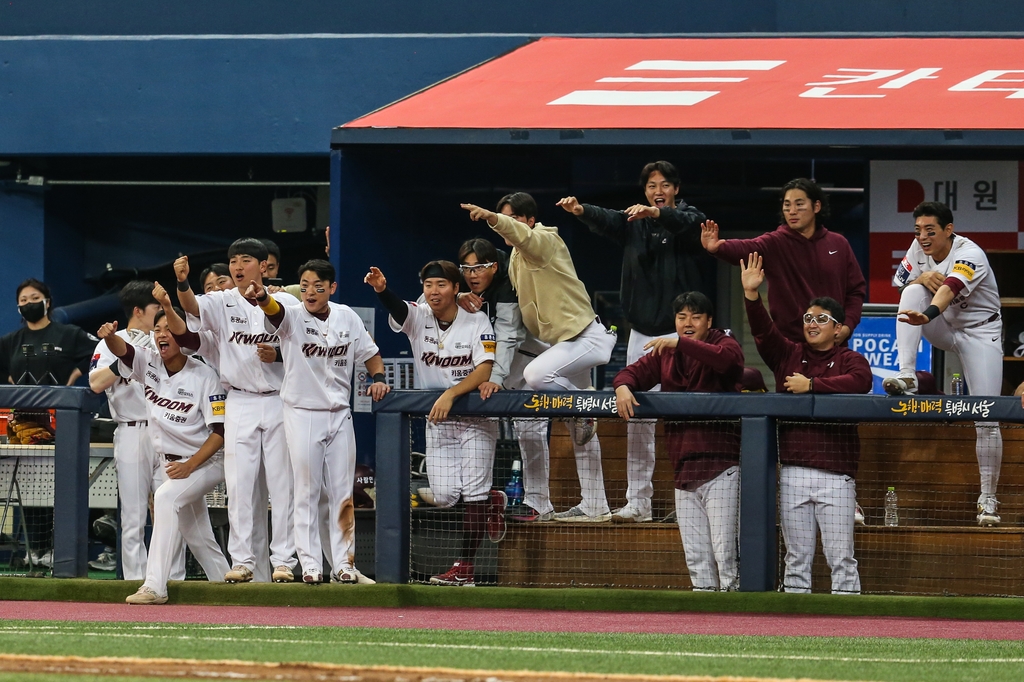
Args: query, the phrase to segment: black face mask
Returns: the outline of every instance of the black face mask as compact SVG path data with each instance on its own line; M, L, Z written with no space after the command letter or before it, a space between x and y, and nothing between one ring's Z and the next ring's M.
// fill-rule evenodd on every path
M42 319L46 313L46 303L41 301L22 305L18 307L19 312L24 319L30 323L35 323Z

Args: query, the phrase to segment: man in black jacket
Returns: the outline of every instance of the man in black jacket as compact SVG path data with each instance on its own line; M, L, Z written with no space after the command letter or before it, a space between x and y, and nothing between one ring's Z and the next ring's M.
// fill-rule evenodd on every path
M649 350L654 338L675 336L672 300L685 291L699 291L709 296L714 296L701 271L709 261L700 242L700 223L706 219L703 213L677 198L681 179L675 167L667 161L655 161L644 166L640 179L648 204L634 204L622 212L579 203L573 195L562 199L556 204L576 216L592 231L616 242L624 248L621 282L621 305L631 328L627 349L627 363L634 363ZM628 475L627 504L612 514L612 521L621 523L646 522L652 519L651 500L653 493L652 479L655 462L655 420L630 420L628 427Z

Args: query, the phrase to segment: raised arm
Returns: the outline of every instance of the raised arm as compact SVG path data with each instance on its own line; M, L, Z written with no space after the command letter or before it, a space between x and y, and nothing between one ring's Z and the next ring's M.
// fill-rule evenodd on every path
M180 305L185 312L196 317L200 317L200 309L197 300L188 283L189 265L187 256L181 256L175 260L173 265L177 282L177 294Z
M742 285L744 289L745 305L750 326L759 353L773 372L784 359L787 352L794 343L785 338L774 323L761 301L758 289L764 280L761 257L756 253L750 253L746 261L740 261Z
M364 278L364 282L370 285L376 293L380 302L399 325L404 325L409 313L408 304L387 288L387 281L381 270L371 265L370 270Z

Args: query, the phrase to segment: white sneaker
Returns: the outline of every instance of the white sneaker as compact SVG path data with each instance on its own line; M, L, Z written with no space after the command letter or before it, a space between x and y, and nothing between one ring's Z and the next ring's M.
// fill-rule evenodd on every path
M570 422L570 427L575 445L584 446L595 436L597 426L596 419L588 417L572 418Z
M890 395L896 396L900 395L917 394L917 380L916 373L912 372L905 372L901 371L892 377L886 378L883 382L883 389Z
M866 526L865 516L862 508L860 504L856 502L855 507L854 517L855 525Z
M243 583L253 581L253 571L242 565L234 566L234 567L225 574L224 578L225 582L232 583Z
M314 569L308 569L303 572L302 581L307 584L319 584L323 582L323 576L321 571Z
M611 513L600 514L592 516L588 515L582 510L581 505L577 505L563 512L556 512L553 516L553 520L564 522L597 523L607 522L611 520Z
M139 588L137 592L131 595L126 598L126 603L130 604L153 605L164 604L168 601L168 597L159 595L151 588L144 585Z
M272 576L273 582L280 583L294 582L294 570L286 565L282 565L274 568Z
M353 567L343 568L332 576L334 582L346 584L376 584L376 581L365 576L357 569Z
M117 560L114 552L104 552L100 553L97 559L88 562L89 567L98 571L105 571L107 572L116 570Z
M1001 518L996 512L999 503L994 494L983 494L978 497L977 506L978 513L976 518L979 525L986 526L993 526L1001 523Z
M631 505L628 504L612 513L611 518L612 523L620 524L621 523L643 523L652 521L652 515L649 511L645 513Z

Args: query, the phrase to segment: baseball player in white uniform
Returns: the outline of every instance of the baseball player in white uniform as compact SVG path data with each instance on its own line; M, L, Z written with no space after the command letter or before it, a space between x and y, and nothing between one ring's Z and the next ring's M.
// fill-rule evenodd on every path
M272 537L269 548L275 582L291 582L294 578L295 557L292 476L283 426L283 409L279 392L283 376L282 364L262 362L257 353L257 344L278 344L278 337L266 331L264 311L244 298L239 288L261 280L266 267L267 249L258 239L239 239L228 248L229 268L236 286L232 290L211 292L197 299L188 285L188 257L177 258L174 265L180 303L187 314L186 322L192 331L212 331L217 335L221 379L229 387L226 401L227 417L225 421L225 471L230 529L229 547L233 565L224 578L229 582L252 581L258 560L253 547L253 517L261 509L254 509L254 496L261 463L265 469L272 507ZM299 303L294 297L282 292L272 295L284 306Z
M388 289L386 279L379 269L372 267L365 278L391 315L389 322L393 331L405 333L410 340L418 388L445 391L431 409L426 426L426 463L428 480L437 507L452 507L462 498L464 503L463 542L460 557L449 571L431 578L433 584L468 586L475 584L473 562L485 533L498 542L504 534L504 509L507 501L504 492L491 490L493 465L498 431L497 420L474 418L446 420L455 398L473 391L490 378L495 348L494 333L486 314L461 311L455 300L461 278L457 266L449 261L431 261L420 272L426 306L403 301Z
M337 290L334 267L326 260L311 260L300 267L300 292L303 297L301 305L284 307L268 294L261 283L252 282L244 295L264 309L268 331L280 335L284 369L281 397L284 404L284 422L294 475L296 547L305 583L322 583L323 557L318 509L322 488L326 487L332 521L329 531L334 577L341 583L373 583L355 568L355 524L353 496L356 461L356 449L350 404L354 365L363 363L374 380L369 392L376 401L388 393L382 357L357 314L350 308L328 300Z
M915 369L917 351L922 332L932 345L957 355L961 362L969 394L977 396L999 396L1002 384L1002 326L998 288L984 250L968 238L955 234L952 211L941 202L923 202L915 210L915 239L894 275L893 284L902 288L896 329L900 372L882 382L886 392L895 395L917 392ZM1002 458L1002 440L998 422L976 422L976 453L979 465L981 491L977 503L977 522L981 525L997 525L1000 521L996 493Z
M162 604L167 602L167 583L180 542L183 538L211 581L221 581L229 566L214 536L204 496L224 479L223 459L220 453L223 446L224 394L215 370L180 353L161 310L157 313L154 339L158 350L132 346L116 335L117 323L106 323L97 334L120 361L119 370L144 387L153 448L164 465L168 479L157 490L154 497L154 523L145 581L138 591L125 599L129 604Z
M149 509L149 496L167 479L162 463L158 462L148 431L147 405L142 384L120 376L116 371L117 357L110 350L106 342L100 340L93 355L89 377L90 387L95 393L106 392L111 415L117 425L113 439L120 509L121 557L123 576L125 580L140 580L145 577L147 558L145 527ZM134 279L122 288L119 299L128 321L125 329L115 333L128 344L155 350L151 335L155 317L160 307L153 295L153 282ZM184 546L179 541L171 579L180 580L185 578Z

